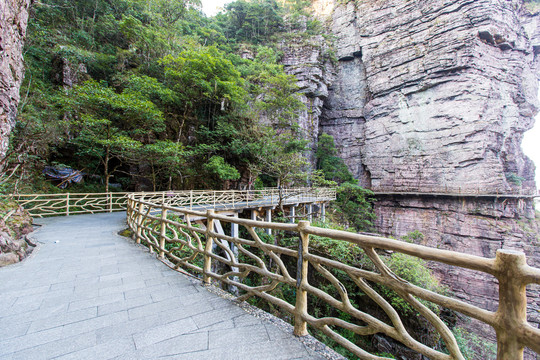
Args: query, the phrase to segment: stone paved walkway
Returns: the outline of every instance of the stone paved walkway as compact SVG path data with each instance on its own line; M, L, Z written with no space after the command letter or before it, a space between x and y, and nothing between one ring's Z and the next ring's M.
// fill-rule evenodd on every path
M22 263L0 269L0 359L158 359L323 359L291 334L248 314L232 302L209 292L203 287L193 283L184 276L171 270L139 247L116 234L124 225L125 213L116 213L39 219L37 223L45 225L32 236L42 244L33 255Z

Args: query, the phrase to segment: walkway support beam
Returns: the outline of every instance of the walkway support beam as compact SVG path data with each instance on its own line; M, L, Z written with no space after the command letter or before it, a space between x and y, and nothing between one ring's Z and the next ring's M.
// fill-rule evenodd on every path
M290 223L295 223L295 213L296 205L291 205L290 210Z
M272 222L272 208L267 208L266 211L266 222ZM270 228L266 228L265 231L268 235L272 235L272 229Z
M212 264L212 258L211 256L214 242L212 237L211 232L214 232L214 210L207 210L207 215L206 238L206 242L204 255L203 276L203 280L205 284L210 284L211 280L211 276L210 276Z

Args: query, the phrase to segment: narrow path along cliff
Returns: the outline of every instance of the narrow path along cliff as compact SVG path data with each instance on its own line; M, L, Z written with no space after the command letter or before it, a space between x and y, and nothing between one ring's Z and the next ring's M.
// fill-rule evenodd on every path
M208 291L199 284L174 271L125 238L116 234L125 227L125 213L116 213L39 219L39 223L44 225L34 235L41 247L23 263L0 269L0 359L145 359L163 357L178 359L321 359L325 358L283 329L266 320L259 319L232 302Z

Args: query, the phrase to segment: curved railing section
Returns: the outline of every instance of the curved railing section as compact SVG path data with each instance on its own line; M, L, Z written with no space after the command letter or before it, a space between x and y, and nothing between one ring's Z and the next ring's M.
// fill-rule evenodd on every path
M179 207L185 207L197 210L213 209L220 210L247 208L257 206L276 206L280 203L285 204L319 202L335 200L336 196L336 188L294 188L290 189L267 188L259 190L241 191L229 190L223 191L201 190L153 192L146 192L132 193L144 197L149 201ZM110 192L108 193L69 193L47 194L21 194L9 195L29 212L32 217L62 216L80 214L90 214L106 212L125 211L127 207L127 192Z
M524 254L508 250L498 250L495 258L487 258L417 245L395 240L315 227L307 221L291 224L256 221L216 214L213 210L197 211L169 205L134 194L128 196L127 221L136 241L144 244L164 258L168 258L177 267L201 277L204 282L219 281L237 290L239 300L257 296L291 314L295 322L294 333L300 336L307 335L307 325L319 330L362 359L386 359L369 353L339 334L337 327L359 335L383 334L431 359L464 359L456 340L449 328L430 307L430 303L467 315L493 327L497 335L498 359L522 359L525 346L540 354L540 331L527 322L527 308L526 285L540 283L540 269L528 266ZM385 264L380 254L385 251L397 252L427 260L490 274L499 281L499 309L493 312L472 305L466 302L413 285L394 274ZM377 284L391 289L432 325L444 342L447 353L432 348L419 341L408 332L397 310L373 288ZM361 248L372 264L370 269L351 266L311 252L309 244L313 235L344 241ZM378 306L383 317L379 318L355 306L343 283L343 278L352 283ZM347 315L343 317L317 316L308 305L314 297ZM276 233L288 234L297 240L293 246L281 246L256 229L271 229ZM294 301L288 301L274 292L279 285L293 289ZM309 282L315 275L327 282L324 289ZM258 284L246 280L256 275L261 280ZM232 236L226 235L223 229L232 230Z

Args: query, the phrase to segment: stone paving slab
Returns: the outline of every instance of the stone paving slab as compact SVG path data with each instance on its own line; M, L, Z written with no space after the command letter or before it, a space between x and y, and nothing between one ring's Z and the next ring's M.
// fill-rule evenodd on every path
M236 359L325 359L290 333L249 314L234 303L208 291L199 284L172 270L136 245L117 234L125 225L125 212L40 219L35 222L44 225L32 235L40 244L38 249L24 262L0 269L0 359Z

